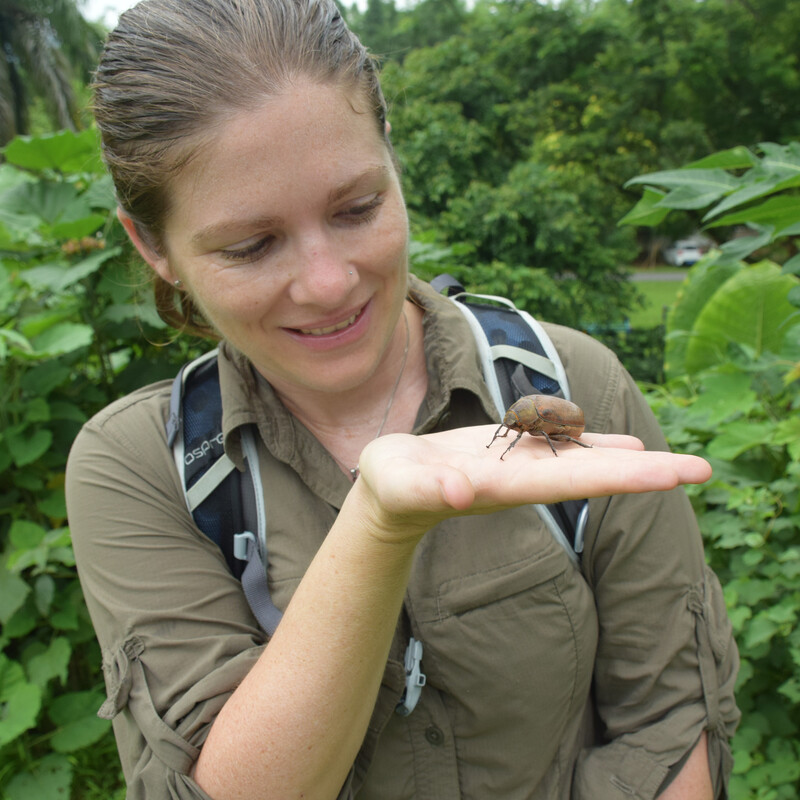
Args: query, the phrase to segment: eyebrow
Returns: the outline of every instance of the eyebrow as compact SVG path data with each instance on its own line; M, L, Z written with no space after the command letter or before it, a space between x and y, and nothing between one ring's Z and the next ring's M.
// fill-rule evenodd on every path
M356 188L363 181L375 178L385 178L389 173L389 168L384 165L380 165L368 169L355 178L330 192L329 197L329 202L335 202L348 194Z
M203 228L194 234L190 240L191 244L201 243L225 234L230 231L237 231L252 229L261 229L268 228L280 225L281 221L281 217L256 217L244 222L240 220L232 220L219 223L214 223Z
M212 223L193 234L190 240L191 244L201 243L225 234L230 231L253 230L266 229L274 227L280 227L283 221L280 216L267 216L263 217L255 217L246 221L235 219L218 223ZM380 179L386 177L390 172L389 168L383 164L368 169L353 179L332 190L329 194L328 203L334 203L347 195L355 189L363 182L375 178Z

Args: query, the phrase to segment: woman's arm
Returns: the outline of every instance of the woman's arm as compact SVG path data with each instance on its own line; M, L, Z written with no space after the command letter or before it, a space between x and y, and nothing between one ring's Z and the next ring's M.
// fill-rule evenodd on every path
M708 761L707 740L707 734L703 732L697 744L692 751L679 773L663 792L658 795L659 800L713 800L713 793Z
M588 450L572 445L560 447L557 459L543 440L526 436L504 462L499 460L500 447L485 449L495 428L486 426L417 437L400 435L384 437L367 446L360 460L361 476L348 496L335 523L300 584L277 631L262 656L220 712L197 761L194 774L199 785L217 800L263 796L335 798L356 756L368 724L399 613L415 548L425 532L443 518L466 513L487 513L520 504L669 489L681 483L703 481L709 476L708 464L694 457L642 452L640 443L630 437L586 436L598 446Z

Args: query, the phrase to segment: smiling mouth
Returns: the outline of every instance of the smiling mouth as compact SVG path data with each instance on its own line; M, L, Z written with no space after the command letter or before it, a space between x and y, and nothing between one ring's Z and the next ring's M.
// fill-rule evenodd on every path
M298 328L297 330L304 335L321 336L336 332L345 329L354 323L361 312L357 312L347 319L337 324L321 328Z

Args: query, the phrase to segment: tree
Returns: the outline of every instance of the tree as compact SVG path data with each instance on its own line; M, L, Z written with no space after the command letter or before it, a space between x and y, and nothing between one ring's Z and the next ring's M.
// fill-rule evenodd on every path
M74 130L79 126L78 107L74 83L85 80L96 61L101 38L100 32L83 18L75 0L0 0L0 43L5 57L0 60L0 145L8 142L14 135L28 133L30 129L30 110L35 98L42 100L46 112L55 127Z

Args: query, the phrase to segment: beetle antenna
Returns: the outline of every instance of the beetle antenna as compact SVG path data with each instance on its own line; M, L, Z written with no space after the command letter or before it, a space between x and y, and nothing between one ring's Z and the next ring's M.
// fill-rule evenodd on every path
M505 424L501 423L490 442L486 447L488 449L492 444L499 435L501 439L508 435L510 429L505 426ZM506 431L501 436L499 431L501 431L503 427L506 427Z

